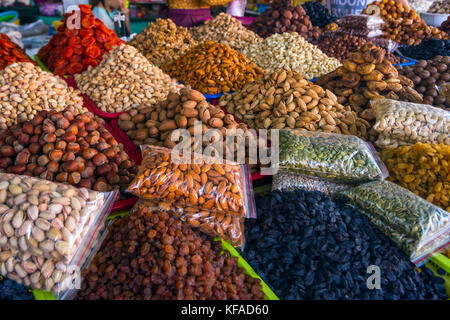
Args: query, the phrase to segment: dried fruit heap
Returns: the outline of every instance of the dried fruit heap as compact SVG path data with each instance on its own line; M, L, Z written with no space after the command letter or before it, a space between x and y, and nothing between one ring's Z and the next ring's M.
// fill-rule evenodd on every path
M127 187L136 169L133 163L112 136L104 127L101 119L94 119L91 113L75 115L73 108L69 107L64 112L50 111L42 111L35 116L33 120L24 122L0 133L0 169L10 173L33 176L43 179L65 183L98 191L108 191L119 188L123 189Z
M27 62L36 63L31 60L21 48L11 41L9 37L6 34L0 33L0 70L3 70L7 66L15 62Z
M270 7L251 23L249 29L255 32L264 38L265 38L275 33L296 32L309 41L315 43L318 39L320 34L320 30L318 27L314 27L304 9L301 5L293 6L292 0L276 0L271 3Z
M374 114L369 105L369 100L384 97L398 100L410 101L419 103L422 102L422 96L412 89L413 85L412 81L403 76L399 75L395 67L386 59L384 50L371 44L367 44L362 46L360 51L351 52L348 59L342 62L343 66L328 74L317 79L316 84L320 85L338 95L338 102L342 104L348 104L358 113L360 117L369 121L374 120Z
M197 43L192 37L187 28L183 27L178 27L169 19L157 19L156 22L150 23L147 28L146 28L129 42L129 45L136 47L150 62L158 66L177 58L191 47L197 45Z
M450 177L450 168L448 165L450 162L450 146L442 144L431 144L419 142L411 146L403 146L393 149L388 148L383 150L380 155L389 170L390 175L389 179L403 187L406 188L447 211L450 211L450 182L447 177Z
M211 41L207 41L189 50L178 59L170 63L163 65L162 69L171 76L182 82L186 85L190 85L194 88L206 94L217 94L236 90L241 88L247 83L252 82L263 74L264 71L244 56L226 45L217 43Z
M124 42L118 38L114 32L108 28L98 19L94 17L90 5L79 5L81 16L81 30L66 24L72 20L71 14L67 14L63 20L63 24L58 28L58 33L54 35L48 44L40 49L38 53L38 57L44 64L48 68L54 73L58 75L71 75L79 73L85 70L90 66L96 67L100 62L104 54L112 49L114 45L117 46Z
M222 250L220 242L213 242L211 238L189 227L169 213L150 209L144 205L135 212L115 222L101 248L88 268L83 271L84 280L77 299L163 300L184 299L189 300L220 299L256 300L264 299L260 280L250 277L238 265L237 260Z

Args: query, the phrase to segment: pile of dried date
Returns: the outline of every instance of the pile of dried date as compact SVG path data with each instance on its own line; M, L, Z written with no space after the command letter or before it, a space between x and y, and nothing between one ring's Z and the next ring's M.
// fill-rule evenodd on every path
M130 300L134 299L155 300L181 299L190 300L219 299L260 300L264 298L260 281L247 275L244 270L238 266L237 261L221 248L220 242L214 242L211 238L200 232L192 229L169 213L150 208L144 203L131 214L115 222L101 248L88 268L83 271L84 281L76 299L111 299Z

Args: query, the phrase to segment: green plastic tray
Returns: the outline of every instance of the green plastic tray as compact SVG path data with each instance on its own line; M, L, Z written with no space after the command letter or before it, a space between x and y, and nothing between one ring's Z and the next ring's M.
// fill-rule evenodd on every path
M261 279L254 270L242 257L238 252L231 244L226 241L222 240L221 243L223 249L228 251L232 257L238 257L238 265L246 270L246 273L252 277L260 279L263 288L262 290L265 294L267 300L279 300L279 299L266 283ZM51 293L40 290L32 290L36 300L56 300L56 297ZM115 212L115 213L108 216L107 220L111 220L117 218L121 218L125 216L130 213L129 209L128 211ZM219 241L220 239L215 238L215 241Z
M450 259L445 256L442 254L438 253L438 254L433 255L429 262L425 265L433 271L435 275L444 279L445 281L444 286L446 289L446 291L450 301ZM438 267L445 271L445 274L443 275L438 274L437 271Z

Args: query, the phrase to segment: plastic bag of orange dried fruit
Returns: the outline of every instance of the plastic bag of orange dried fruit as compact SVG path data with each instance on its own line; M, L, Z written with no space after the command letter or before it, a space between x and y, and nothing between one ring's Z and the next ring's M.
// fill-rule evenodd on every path
M244 242L243 222L245 218L255 218L256 214L251 183L247 166L231 162L221 162L216 159L196 154L183 157L173 157L171 149L153 146L142 146L143 161L140 166L138 174L127 190L144 199L153 200L159 208L172 211L181 219L211 235L220 237L231 242L236 246L242 246Z

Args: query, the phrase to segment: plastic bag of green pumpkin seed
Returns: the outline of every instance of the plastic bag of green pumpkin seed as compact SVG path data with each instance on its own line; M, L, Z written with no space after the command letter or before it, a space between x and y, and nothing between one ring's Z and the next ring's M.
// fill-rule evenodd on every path
M375 180L383 180L388 176L388 172L384 164L378 156L372 145L355 136L320 132L313 132L301 129L297 130L279 130L279 158L275 165L276 169L298 173L321 178L336 182L345 183L362 183Z
M323 193L332 198L336 195L348 188L352 188L354 186L349 184L338 183L315 177L299 174L292 172L280 170L273 176L272 185L272 191L275 190L294 191L299 189L303 189L309 191L318 191Z
M351 200L347 203L365 215L399 246L410 258L412 262L419 266L425 263L428 257L446 247L450 242L450 213L436 206L406 189L388 181L372 181L341 192L337 198Z

